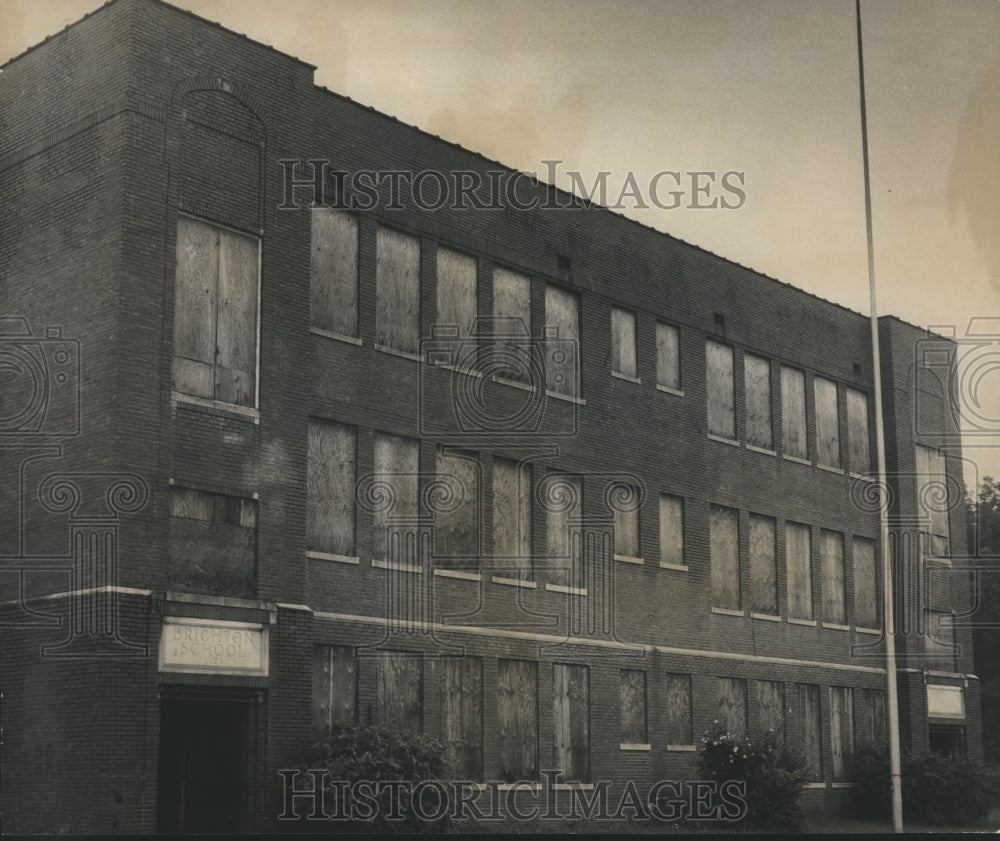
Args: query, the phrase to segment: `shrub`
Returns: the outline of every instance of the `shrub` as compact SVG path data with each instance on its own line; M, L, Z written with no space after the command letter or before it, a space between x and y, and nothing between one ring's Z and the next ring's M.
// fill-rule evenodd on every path
M322 825L326 830L350 832L399 833L445 832L450 829L450 819L447 814L436 820L425 820L410 801L414 788L420 782L439 783L447 777L449 770L443 746L437 741L425 735L408 733L373 725L334 725L331 733L309 751L299 770L327 770L327 793L326 800L328 812L339 809L341 815L351 810L340 803L344 793L332 791L336 781L406 782L412 785L397 787L399 802L398 818L391 818L393 789L387 788L376 794L377 806L371 819L338 819ZM432 793L426 797L424 811L433 813L438 805Z
M698 760L698 769L703 778L720 783L730 780L745 781L747 810L741 824L744 828L756 831L795 831L802 827L803 816L799 803L801 792L808 778L807 762L802 754L784 744L773 730L764 731L751 738L735 737L716 721L712 730L705 734Z

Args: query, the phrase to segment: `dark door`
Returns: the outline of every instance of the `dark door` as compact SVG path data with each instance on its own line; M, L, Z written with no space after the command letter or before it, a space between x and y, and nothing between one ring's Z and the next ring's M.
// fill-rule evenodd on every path
M163 699L161 705L158 830L164 833L231 833L240 831L247 793L249 775L249 703L241 701L211 700Z

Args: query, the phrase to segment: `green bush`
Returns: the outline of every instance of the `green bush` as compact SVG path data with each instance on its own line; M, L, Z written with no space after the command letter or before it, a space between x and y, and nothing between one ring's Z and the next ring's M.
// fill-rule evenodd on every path
M993 795L992 776L981 766L963 757L946 757L936 753L926 754L905 753L901 759L902 792L904 821L932 825L966 825L978 823L987 817ZM856 754L854 768L854 801L859 817L887 820L891 818L891 786L888 758L886 752L867 749Z
M741 823L743 828L754 831L795 831L802 828L803 816L799 803L801 792L808 779L807 762L802 754L784 744L773 730L764 731L751 738L735 737L717 722L703 738L703 745L698 758L698 771L702 778L720 783L730 780L745 781L747 811Z
M441 743L425 735L408 733L373 725L334 725L330 734L310 750L299 770L327 770L327 812L340 808L342 816L347 810L330 804L339 804L342 793L332 791L337 781L404 782L412 785L398 788L400 818L390 818L392 789L385 789L375 798L378 802L374 816L365 820L341 818L324 825L327 830L355 833L402 833L447 832L451 827L450 817L446 814L436 821L424 820L414 809L410 799L416 785L422 782L439 783L447 779L450 770ZM432 794L426 798L425 812L434 812L437 804Z

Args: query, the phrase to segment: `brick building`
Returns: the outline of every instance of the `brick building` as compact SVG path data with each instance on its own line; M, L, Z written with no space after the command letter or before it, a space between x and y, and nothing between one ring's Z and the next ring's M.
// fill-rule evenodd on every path
M332 722L374 720L443 740L460 777L500 792L515 781L554 782L555 796L691 779L700 736L717 718L737 732L772 727L806 749L814 778L805 795L813 810L845 808L854 752L884 739L887 708L869 319L561 192L312 84L312 66L156 0L116 0L7 63L0 78L0 351L6 379L0 437L4 499L0 540L3 819L5 831L129 832L287 829L288 769ZM887 315L879 321L896 587L900 730L904 747L980 753L979 695L967 629L951 618L967 606L960 450L947 384L954 345ZM432 172L418 183L359 178L358 173Z

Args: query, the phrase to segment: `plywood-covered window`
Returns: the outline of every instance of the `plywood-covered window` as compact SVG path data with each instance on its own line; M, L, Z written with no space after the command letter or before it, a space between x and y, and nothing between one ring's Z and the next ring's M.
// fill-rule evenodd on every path
M840 468L840 432L838 402L838 392L836 383L820 377L815 377L814 385L817 449L817 463L836 468Z
M620 676L621 744L648 744L647 713L647 678L645 670L621 669Z
M441 739L456 778L466 780L481 780L483 772L483 710L482 687L482 658L468 656L449 656L443 658L441 725Z
M478 311L477 306L477 264L475 258L444 248L439 248L437 252L437 325L458 326L458 335L463 338L470 336L475 326Z
M547 285L545 291L545 321L546 335L545 370L547 391L574 397L579 397L579 343L578 300L575 294L555 286Z
M853 548L855 607L855 624L860 627L875 629L880 627L879 616L876 553L876 545L874 540L860 537L853 537Z
M813 619L812 570L810 526L789 521L786 526L786 571L788 595L788 612L790 618L809 620Z
M855 746L859 750L866 747L880 750L885 748L887 740L886 713L885 692L880 689L873 689L854 687Z
M531 355L536 346L530 342L532 331L531 302L531 281L527 276L496 266L493 272L493 330L497 334L494 363L505 363L506 370L497 372L502 376L541 388L540 376L534 375L534 367L539 360L532 360Z
M379 227L377 234L376 312L376 343L384 347L415 354L419 352L420 314L420 244L417 238L386 228Z
M926 609L925 614L926 631L924 635L924 647L925 653L933 668L940 671L955 671L957 666L957 654L954 616L949 610Z
M758 721L759 729L765 731L770 730L774 732L783 743L785 739L786 711L784 686L782 682L758 680L756 684L756 689L758 704Z
M307 549L312 552L345 556L356 556L355 538L356 430L352 427L326 421L310 420L308 428L307 495Z
M947 557L949 553L949 507L956 501L950 498L950 487L946 474L946 463L944 455L935 449L916 445L917 496L919 511L925 524L922 529L924 533L925 553L937 557Z
M744 366L746 401L746 438L747 444L770 450L773 446L771 385L770 364L768 360L747 353L744 358Z
M713 505L710 509L710 551L712 598L712 606L719 608L737 610L741 609L741 598L739 556L739 514L737 510L721 506Z
M657 385L676 391L681 390L680 348L678 327L659 323L656 325L657 379Z
M848 388L846 392L847 416L847 445L849 457L849 471L854 474L861 475L866 474L870 469L870 453L868 407L867 395L859 391Z
M498 663L498 695L497 718L498 746L498 767L500 779L505 782L536 779L538 775L538 694L537 663L528 661L500 659Z
M747 714L747 684L745 679L719 677L717 681L718 703L718 719L720 723L730 734L740 737L746 736L748 731Z
M350 337L358 336L358 227L356 218L344 212L327 207L316 207L311 210L311 323L313 327Z
M628 506L625 511L615 507L614 514L614 555L633 558L641 558L640 541L640 512L638 507ZM629 494L629 499L639 499L639 489L632 488Z
M314 734L319 735L329 733L332 725L355 723L357 715L357 663L353 647L336 645L316 645L314 649L313 668L313 712Z
M611 313L611 369L615 373L634 378L637 374L636 353L636 319L634 313L612 306Z
M434 556L446 563L459 566L478 566L480 525L479 502L479 465L475 455L454 453L439 449L437 454L436 481L426 496L434 519Z
M553 760L556 769L562 770L566 781L590 782L590 719L589 668L584 665L555 663L553 667Z
M545 477L546 523L546 543L549 562L553 570L568 570L568 586L583 588L585 584L582 553L579 540L573 540L582 516L583 484L582 477L570 474L550 473Z
M527 577L531 576L532 568L531 538L532 530L532 474L531 465L497 457L493 461L493 554L499 566Z
M823 621L841 624L846 624L846 586L843 537L841 533L823 529L820 535L821 572L822 576Z
M389 509L378 505L373 512L373 554L378 559L406 563L422 563L422 559L409 556L407 548L409 542L399 540L400 521L416 519L419 513L419 444L415 440L377 432L374 438L374 471L378 482L387 484L392 490L393 505Z
M782 366L781 373L783 447L784 454L806 460L808 456L804 376L802 371Z
M833 777L834 782L842 782L849 781L853 772L854 742L854 724L853 695L850 687L830 686L830 704L831 754Z
M706 368L708 411L708 433L729 439L736 439L735 425L734 381L733 374L733 348L710 340L706 344Z
M663 702L666 725L667 745L672 746L685 746L694 744L693 734L691 676L686 674L667 673L664 677L664 693Z
M180 393L246 407L256 406L257 333L258 315L259 239L183 216L177 221L174 330L173 389Z
M811 780L816 781L822 780L822 746L821 731L820 686L813 684L800 684L794 684L794 694L790 701L789 739L795 744L799 745L807 761Z
M681 566L685 564L684 549L684 503L681 497L661 493L659 500L660 554L660 563L673 566Z
M763 614L778 615L777 579L775 542L776 538L776 524L773 518L757 514L750 514L749 519L750 565L750 581L751 611Z
M423 665L421 655L409 652L383 651L376 657L376 711L378 723L382 726L414 733L421 733L423 725Z

